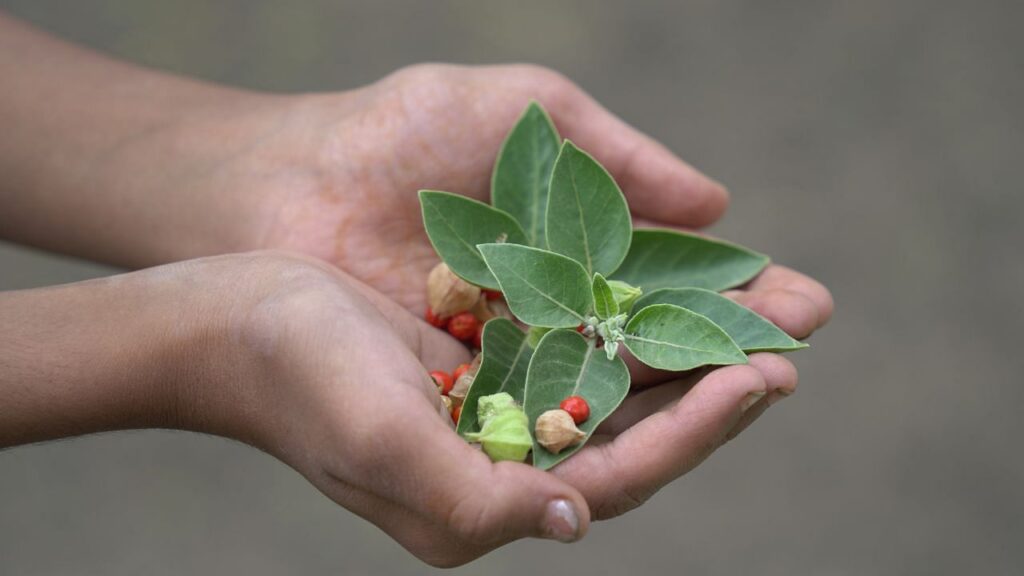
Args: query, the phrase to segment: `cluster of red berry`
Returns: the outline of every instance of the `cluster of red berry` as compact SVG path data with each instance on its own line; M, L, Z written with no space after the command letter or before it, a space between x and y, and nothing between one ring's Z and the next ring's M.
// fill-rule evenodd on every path
M481 289L468 283L451 272L444 263L439 263L431 272L428 279L428 300L430 304L426 310L425 319L431 325L448 331L454 338L471 345L479 352L482 348L482 333L486 321L497 316L512 318L501 291ZM453 420L457 424L465 397L479 367L480 353L472 364L461 364L451 373L436 369L430 373ZM577 426L589 418L590 410L586 400L579 396L570 396L561 402L560 409L569 414ZM594 329L582 324L577 330L586 335ZM435 313L435 309L443 311L444 315Z
M449 398L450 401L445 403L449 408L453 422L457 424L461 413L462 403L462 398L459 398L457 403L449 396L453 389L456 382L466 373L473 369L472 365L468 363L461 364L451 373L439 370L431 371L430 375L436 384L442 397Z
M472 311L463 311L448 317L440 317L434 313L432 309L428 307L424 319L431 325L448 331L454 338L472 345L476 349L482 349L482 341L483 323ZM503 299L501 291L481 290L487 301L493 301Z
M461 341L471 343L474 347L478 349L482 347L481 337L482 337L483 324L477 319L473 313L466 311L458 313L448 318L442 318L435 315L432 310L428 308L425 318L428 323L436 327L447 330L452 336Z

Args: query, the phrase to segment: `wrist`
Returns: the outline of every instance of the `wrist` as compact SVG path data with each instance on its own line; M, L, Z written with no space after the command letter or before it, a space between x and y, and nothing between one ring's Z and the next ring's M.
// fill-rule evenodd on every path
M0 236L20 243L130 267L142 267L204 255L252 249L259 245L260 203L258 189L281 175L279 167L289 162L287 149L267 145L281 133L294 97L258 93L201 82L127 64L69 45L0 15L0 73L18 80L16 88L0 92L0 118L5 129L0 134L0 168L5 180L0 186ZM47 61L47 66L32 66L36 61Z
M13 292L0 295L0 394L5 400L0 405L0 446L5 446L118 429L162 427L178 427L183 421L182 385L189 380L188 364L181 362L182 354L206 327L178 313L170 303L183 301L151 288L154 279L146 272L44 289Z

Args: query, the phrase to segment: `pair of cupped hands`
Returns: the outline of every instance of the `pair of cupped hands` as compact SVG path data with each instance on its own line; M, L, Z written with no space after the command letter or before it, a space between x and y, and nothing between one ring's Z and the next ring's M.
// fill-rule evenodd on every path
M637 507L667 483L689 471L797 386L797 372L789 361L773 353L752 354L748 364L684 373L662 373L630 361L634 391L582 451L547 473L522 463L495 462L456 435L428 370L451 368L472 358L464 345L425 322L427 272L439 261L423 229L416 191L425 188L452 191L487 202L492 164L504 136L531 98L549 110L559 131L604 164L622 188L637 225L698 229L719 220L729 203L726 190L608 112L562 75L535 66L471 67L424 65L403 69L367 87L343 93L272 98L240 113L225 138L245 145L229 146L221 157L160 175L163 187L187 189L196 196L241 198L236 219L219 224L232 230L232 248L267 250L202 258L135 273L143 284L179 291L207 327L206 360L191 368L175 409L180 427L226 435L252 444L287 462L338 504L371 521L423 561L440 566L458 565L524 536L573 541L583 537L591 520L612 518ZM812 278L774 264L748 284L727 294L773 321L793 337L804 339L828 320L833 305L828 291Z

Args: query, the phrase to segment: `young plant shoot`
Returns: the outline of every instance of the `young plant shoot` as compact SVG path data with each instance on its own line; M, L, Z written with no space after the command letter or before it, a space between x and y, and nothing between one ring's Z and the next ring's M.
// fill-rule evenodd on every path
M419 194L425 229L443 264L431 288L433 309L427 312L435 326L447 326L459 339L469 339L468 309L485 325L474 334L482 355L468 389L453 397L457 432L469 441L479 441L491 459L525 461L531 451L533 466L550 469L582 448L595 430L621 403L630 389L630 374L619 353L622 346L643 363L662 370L683 371L705 366L746 363L748 351L782 352L806 347L757 314L717 293L749 281L768 265L769 257L730 243L675 231L654 229L634 230L625 197L609 173L592 157L568 140L562 141L544 109L532 102L508 135L496 161L492 181L492 206L447 192L422 190ZM460 321L442 323L448 315Z

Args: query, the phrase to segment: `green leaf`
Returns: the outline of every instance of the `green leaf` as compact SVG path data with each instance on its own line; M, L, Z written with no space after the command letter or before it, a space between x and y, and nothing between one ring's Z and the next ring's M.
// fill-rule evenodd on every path
M466 197L445 192L421 190L419 194L425 229L434 248L455 274L474 284L492 289L497 289L497 283L477 249L478 244L501 241L516 244L526 244L526 236L517 222L506 213Z
M706 365L722 365L746 363L746 356L725 331L706 317L696 313L671 304L657 304L642 309L631 318L625 329L625 345L639 360L652 367L668 370L683 371Z
M543 250L512 244L480 244L479 248L488 266L496 278L512 313L523 322L529 325L556 328L578 326L592 310L594 305L589 276L578 263L567 257Z
M551 250L572 258L583 264L588 274L601 273L607 275L615 271L626 256L630 246L632 226L628 206L619 188L605 169L591 157L566 140L563 144L552 173L546 218L547 245Z
M594 275L592 288L595 304L595 314L602 320L610 318L619 314L619 306L612 289L604 277L599 273Z
M545 216L548 200L548 191L552 169L559 152L560 139L550 118L538 103L531 102L506 138L498 155L492 176L492 205L506 212L518 221L526 233L528 244L537 247L546 247L545 230Z
M636 304L639 309L656 304L672 304L705 316L724 330L744 352L770 351L779 352L805 348L809 346L792 338L768 320L749 309L715 292L699 288L660 289L642 297Z
M634 231L629 254L614 275L615 279L626 281L649 292L661 288L695 287L718 291L727 289L744 283L756 276L769 262L769 257L734 244L669 230L645 229Z
M482 334L483 354L481 363L473 382L465 398L457 429L460 435L475 431L478 427L477 405L479 398L503 392L510 394L515 401L521 404L523 403L527 371L533 350L527 341L526 333L509 320L502 318L495 318L486 323Z
M555 330L544 336L537 347L528 370L524 408L529 420L532 433L538 417L545 411L559 408L560 401L571 395L580 395L588 402L590 409L590 418L578 427L587 435L582 443L564 450L556 455L543 448L534 439L533 456L534 467L549 469L580 449L600 423L618 407L628 392L630 384L629 372L621 358L617 356L609 360L602 351L595 348L593 340L587 340L577 333L567 330Z

